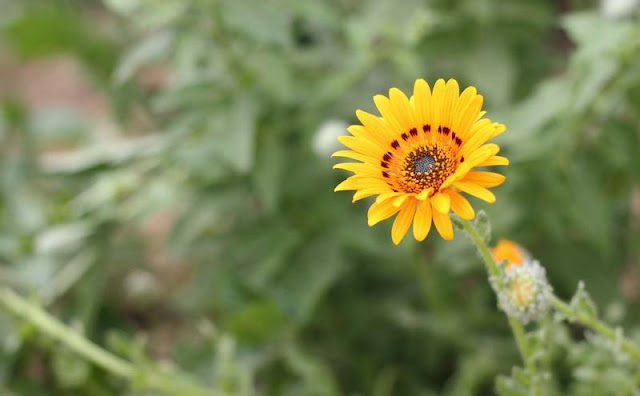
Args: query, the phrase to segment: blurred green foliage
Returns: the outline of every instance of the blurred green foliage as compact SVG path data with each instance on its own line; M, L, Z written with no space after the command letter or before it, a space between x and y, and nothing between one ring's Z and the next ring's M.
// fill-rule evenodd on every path
M0 57L22 66L0 73L1 86L11 87L12 74L31 63L62 56L77 61L91 91L107 103L100 117L72 106L35 107L18 89L3 89L0 116L0 280L17 288L98 343L135 362L169 361L200 381L235 395L526 395L517 377L518 353L477 258L462 236L444 244L434 232L422 245L408 239L399 247L392 246L388 224L366 227L366 201L352 205L347 194L331 192L343 175L331 169L330 148L317 133L336 134L327 121L355 122L354 109L374 110L371 97L395 85L408 92L416 78L457 78L463 86L475 85L484 96L489 116L510 128L498 141L511 161L505 185L497 189L498 203L485 207L493 222L493 235L520 241L544 264L559 296L567 297L583 279L607 318L630 329L640 324L640 29L639 5L631 0L625 13L611 9L621 0L606 0L601 7L589 1L513 0L399 1L371 0L206 0L0 1ZM136 389L78 359L28 326L0 315L0 393L20 395L84 395L141 394ZM555 375L548 385L548 395L628 395L639 388L639 369L579 327L559 328L550 319L532 334L548 346L543 357Z

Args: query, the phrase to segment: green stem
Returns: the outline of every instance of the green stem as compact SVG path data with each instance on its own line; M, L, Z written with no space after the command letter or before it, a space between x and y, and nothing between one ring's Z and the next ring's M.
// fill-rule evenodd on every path
M535 374L537 370L535 365L530 357L531 355L526 338L524 328L520 321L508 315L507 316L508 320L518 347L518 349L527 368L532 374Z
M70 349L87 360L113 374L131 381L135 379L141 379L143 388L156 389L171 394L179 394L199 396L210 396L214 395L223 396L221 392L209 391L166 373L162 373L147 369L138 368L131 363L99 347L40 308L21 297L8 287L0 287L0 306L25 321L30 323L43 333L64 344Z
M462 224L464 229L470 237L476 246L482 257L489 272L491 276L499 276L501 272L492 255L488 247L471 222L467 220L461 219Z
M552 299L552 303L555 309L564 315L569 319L577 322L585 326L611 340L620 343L622 349L637 361L640 361L640 349L636 344L624 337L615 330L606 325L606 324L595 317L583 312L579 312L575 310L568 304L553 295Z
M484 240L479 234L473 224L467 220L461 219L463 228L467 233L479 251L491 276L500 276L501 272L490 251ZM521 322L507 314L507 317L519 351L523 361L531 374L535 375L537 371L536 367L531 358L531 353L525 334L524 328ZM536 389L532 389L532 394L536 395L540 393Z
M106 370L121 377L130 378L135 374L135 369L133 365L126 361L100 348L86 339L76 332L61 323L40 308L31 304L26 300L21 297L8 287L3 287L0 291L0 303L9 311L35 326L42 332L47 334L53 338L63 342L72 350Z

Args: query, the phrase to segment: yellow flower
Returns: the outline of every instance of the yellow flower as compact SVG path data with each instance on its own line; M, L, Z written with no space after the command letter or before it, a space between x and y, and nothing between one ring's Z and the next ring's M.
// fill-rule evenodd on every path
M497 165L508 165L508 158L496 155L500 148L495 144L484 144L490 139L505 131L505 126L483 118L485 112L481 111L483 100L474 87L468 87L460 94L457 80L437 80L432 91L425 80L420 79L415 82L413 95L409 98L397 88L390 88L389 97L377 94L373 99L382 117L359 110L355 114L363 125L352 125L348 129L352 136L338 137L339 141L350 149L336 152L332 155L361 161L335 164L334 168L343 169L355 173L336 187L334 191L355 190L353 201L378 195L368 212L368 224L372 226L398 213L392 227L392 240L396 245L403 239L413 220L413 236L420 241L424 240L430 231L432 220L441 237L448 240L453 239L453 228L448 213L452 210L465 220L475 217L474 210L461 191L491 203L495 201L495 195L487 189L501 184L505 178L497 173L473 170L473 168Z
M492 254L495 261L499 264L506 260L506 265L505 270L509 270L513 265L518 266L522 265L524 262L529 260L529 255L525 250L516 243L505 239L500 239L497 244L492 250Z

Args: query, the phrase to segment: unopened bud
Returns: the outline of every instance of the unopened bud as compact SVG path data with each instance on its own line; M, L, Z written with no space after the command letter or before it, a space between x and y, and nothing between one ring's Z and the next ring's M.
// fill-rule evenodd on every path
M500 306L508 315L516 318L525 324L532 320L540 319L548 310L551 304L553 291L546 277L546 271L536 260L527 260L518 265L511 266L504 274L496 288Z

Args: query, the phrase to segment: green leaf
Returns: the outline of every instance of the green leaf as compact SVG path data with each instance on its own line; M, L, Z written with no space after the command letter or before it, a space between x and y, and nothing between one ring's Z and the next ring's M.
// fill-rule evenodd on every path
M474 226L476 230L485 243L489 244L491 240L491 225L489 217L485 211L482 210L478 212L474 221Z
M459 230L464 230L464 226L462 220L458 215L453 212L450 212L449 216L450 216L452 223L455 228Z
M562 23L569 35L578 45L577 58L588 59L592 59L599 56L603 56L607 53L614 50L628 35L632 35L634 27L629 21L607 19L599 12L592 10L575 12L565 16Z
M597 307L589 294L586 290L584 283L582 281L578 283L578 287L576 292L570 301L570 305L576 314L581 315L586 315L590 317L596 318L598 313L597 312Z

